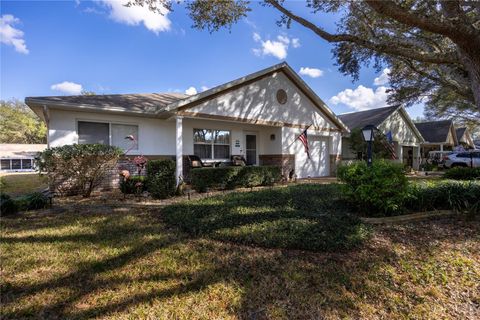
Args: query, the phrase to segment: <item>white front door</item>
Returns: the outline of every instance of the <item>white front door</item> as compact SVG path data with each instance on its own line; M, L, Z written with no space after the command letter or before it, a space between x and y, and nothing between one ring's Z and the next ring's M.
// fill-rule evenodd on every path
M325 176L329 176L329 158L328 137L310 136L308 138L309 142L310 156L310 160L304 150L304 146L300 140L295 141L295 172L298 178L304 178Z

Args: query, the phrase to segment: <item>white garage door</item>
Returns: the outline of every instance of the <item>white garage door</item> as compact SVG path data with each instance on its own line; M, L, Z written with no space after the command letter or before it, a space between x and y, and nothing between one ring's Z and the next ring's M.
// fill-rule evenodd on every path
M308 138L311 158L309 160L304 150L302 142L298 140L295 143L295 171L298 178L302 178L326 176L329 176L329 156L328 137L310 136Z

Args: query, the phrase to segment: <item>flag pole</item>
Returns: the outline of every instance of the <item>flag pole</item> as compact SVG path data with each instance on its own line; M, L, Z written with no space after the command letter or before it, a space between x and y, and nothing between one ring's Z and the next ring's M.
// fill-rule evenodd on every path
M288 145L287 148L290 148L293 144L294 143L298 140L301 135L313 125L314 124L311 124L309 125L303 130L301 134L296 137L293 142Z

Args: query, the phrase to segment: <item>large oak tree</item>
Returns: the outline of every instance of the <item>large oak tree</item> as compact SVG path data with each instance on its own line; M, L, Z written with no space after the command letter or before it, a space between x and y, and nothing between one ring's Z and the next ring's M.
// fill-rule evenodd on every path
M289 26L293 21L312 31L322 39L334 45L333 53L340 71L357 79L362 65L372 64L379 70L385 66L389 66L391 88L389 98L390 104L400 103L407 106L420 102L425 102L428 115L439 117L452 116L464 122L478 122L480 118L480 1L474 0L455 1L447 0L373 0L351 1L308 0L304 3L313 13L324 12L341 15L337 30L329 31L289 8L289 2L281 0L263 0L263 5L279 11L279 24ZM241 0L194 0L189 2L184 2L194 23L195 28L208 30L212 32L224 27L229 28L241 19L247 16L252 9L249 1ZM160 13L164 9L173 10L173 3L168 0L131 0L128 5L142 5Z

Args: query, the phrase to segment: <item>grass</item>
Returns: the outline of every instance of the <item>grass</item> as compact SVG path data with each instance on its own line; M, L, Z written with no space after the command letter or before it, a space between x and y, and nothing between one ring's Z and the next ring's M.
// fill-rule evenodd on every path
M0 176L0 189L2 193L6 193L12 196L18 196L26 194L32 192L36 191L40 191L47 188L47 181L45 176L41 176L37 173L2 173Z
M267 189L255 192L232 193L191 202L185 202L167 207L163 211L165 221L195 236L204 236L215 239L265 247L309 250L318 251L348 249L359 245L370 236L369 228L362 224L357 217L349 213L348 209L337 185L330 185L300 185L283 188Z
M99 202L83 204L59 201L52 209L26 213L2 219L0 231L0 319L90 319L317 319L364 318L411 319L478 318L480 311L480 221L465 221L461 216L394 226L375 226L368 231L371 236L353 241L356 245L333 251L303 251L284 248L302 242L295 237L293 242L275 234L289 232L300 237L297 229L305 219L308 231L314 219L327 224L336 217L345 217L348 209L340 203L333 186L301 186L235 194L176 205L166 208L134 206L114 207ZM199 226L195 230L189 225L172 225L178 218L174 218L172 208L207 212L204 216L194 217L192 212L184 213L186 218L192 218ZM305 241L324 241L321 235L307 234ZM333 233L330 229L339 226L336 222L329 228L318 226L318 232ZM246 232L237 232L253 224L253 241ZM276 221L294 221L277 229ZM226 212L226 218L214 214L217 209ZM351 243L343 238L337 243ZM244 217L248 223L240 223ZM266 223L266 229L258 228Z

